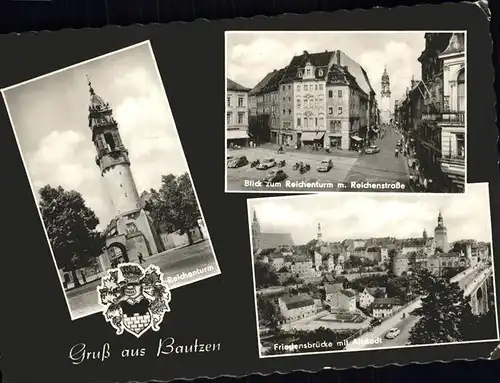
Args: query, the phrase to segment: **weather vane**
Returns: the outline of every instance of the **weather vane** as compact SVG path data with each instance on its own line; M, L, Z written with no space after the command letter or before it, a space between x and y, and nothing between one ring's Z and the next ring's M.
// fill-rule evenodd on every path
M92 84L90 78L88 74L86 74L86 78L88 83L89 89L91 94L94 94L94 89L93 91Z

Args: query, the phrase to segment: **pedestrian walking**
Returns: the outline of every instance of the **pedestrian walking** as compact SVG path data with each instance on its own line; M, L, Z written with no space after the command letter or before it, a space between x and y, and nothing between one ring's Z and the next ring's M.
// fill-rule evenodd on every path
M138 252L138 259L140 264L142 264L144 262L144 258L141 252Z

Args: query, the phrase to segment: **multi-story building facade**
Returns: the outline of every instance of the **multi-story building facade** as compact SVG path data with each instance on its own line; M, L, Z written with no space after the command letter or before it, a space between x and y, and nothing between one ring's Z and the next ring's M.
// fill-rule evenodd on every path
M413 133L413 137L415 140L415 148L422 172L425 178L432 180L434 185L439 185L444 190L448 190L452 189L451 184L441 170L440 159L442 155L442 142L441 131L439 123L442 118L442 112L444 103L443 82L443 60L439 57L441 53L445 51L449 44L452 34L450 33L425 33L425 48L418 59L421 64L422 72L422 85L425 89L424 106L419 130Z
M274 70L266 83L259 92L263 99L263 111L267 125L265 129L271 142L278 143L277 138L278 138L281 125L280 98L280 88L279 84L284 74L285 70L284 68L279 70Z
M379 124L379 106L377 103L375 91L373 89L367 74L362 66L342 51L336 49L334 56L335 56L334 61L338 66L346 67L348 72L355 78L357 83L364 93L368 95L368 111L367 126L375 126ZM364 130L368 128L361 124L361 137Z
M318 143L322 144L325 133L325 115L326 81L328 70L333 60L333 52L311 53L304 51L302 55L293 57L286 69L280 84L280 98L281 122L280 143L299 146L303 144Z
M443 66L443 107L439 124L441 131L441 156L440 161L441 169L448 179L453 183L457 190L463 190L465 181L465 136L466 114L465 49L465 35L462 33L454 33L451 37L448 46L439 56Z
M278 304L280 312L283 317L285 322L290 322L294 321L314 315L316 312L316 305L313 298L307 294L299 294L291 296L286 295L278 298Z
M287 67L268 73L250 93L250 132L255 139L255 132L268 132L269 140L274 143L295 146L314 144L341 149L353 149L366 139L370 125L375 132L378 119L378 109L375 95L365 70L355 61L340 50L311 53L304 51L302 55L294 56ZM259 137L266 133L258 133ZM340 80L336 81L337 76Z
M243 86L227 78L226 101L226 137L228 146L235 145L244 146L248 145L249 139L248 128L249 130L248 109L248 94L250 89Z
M249 112L249 133L256 142L268 142L270 138L269 123L269 116L264 114L264 98L261 91L267 84L275 71L269 73L253 88L252 88L248 94Z
M353 149L362 144L367 137L369 118L369 96L361 88L352 74L348 71L347 67L342 67L334 63L328 72L326 93L327 99L326 105L327 109L327 128L326 133L325 146L337 149Z
M338 311L336 310L352 312L356 310L356 292L351 289L343 289L336 292L329 297L328 303L332 311Z
M376 298L373 303L372 310L372 316L376 318L383 318L391 316L394 312L400 305L394 298Z

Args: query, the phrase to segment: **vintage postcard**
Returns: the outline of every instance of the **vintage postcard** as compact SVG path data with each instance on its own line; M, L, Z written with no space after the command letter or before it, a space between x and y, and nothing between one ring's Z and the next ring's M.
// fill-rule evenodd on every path
M274 197L248 200L260 357L430 346L457 343L483 342L499 339L488 184L467 184L467 193L448 196L435 194L424 198L418 195L356 194L350 193L308 196Z
M218 265L158 70L150 43L146 41L7 88L2 92L61 282L72 320L103 311L98 299L97 287L108 269L113 269L124 263L137 263L144 267L154 265L159 267L169 288L172 289L220 274Z
M447 4L244 18L0 35L3 54L0 75L0 122L6 175L3 189L6 221L1 285L4 309L0 347L0 369L6 382L114 383L186 380L307 371L340 370L500 357L497 296L500 200L498 136L491 29L485 11L474 3ZM466 97L473 88L481 97ZM16 370L20 357L26 368Z
M226 65L226 192L302 192L363 191L446 193L463 193L466 181L467 31L231 31L225 33Z

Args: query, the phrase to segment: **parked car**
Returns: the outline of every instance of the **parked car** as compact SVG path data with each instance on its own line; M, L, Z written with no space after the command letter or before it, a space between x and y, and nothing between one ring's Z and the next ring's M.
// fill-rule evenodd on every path
M282 170L272 170L274 171L270 171L268 175L262 180L263 184L266 185L270 183L273 183L280 182L288 178L287 174Z
M232 155L228 155L226 159L227 164L228 164L232 161L234 157Z
M259 170L266 170L271 168L277 165L277 164L274 158L267 158L257 166L258 171Z
M241 157L236 157L229 161L228 163L228 167L231 168L236 168L247 165L249 162L246 156L239 156Z
M400 333L401 331L397 328L392 328L386 333L385 338L389 339L393 339L397 337Z
M317 168L317 171L320 172L326 172L330 171L333 167L333 163L331 159L325 159L321 161Z
M380 152L380 148L378 146L374 145L373 145L369 147L365 150L365 154L374 154Z

